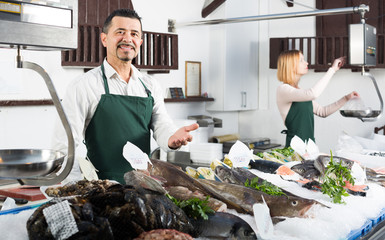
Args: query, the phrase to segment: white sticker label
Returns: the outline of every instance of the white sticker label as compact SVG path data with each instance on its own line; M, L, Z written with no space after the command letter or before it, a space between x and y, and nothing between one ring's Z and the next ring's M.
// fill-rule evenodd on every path
M273 236L274 228L271 217L270 216L270 212L268 207L263 197L262 195L263 203L257 203L253 205L253 210L255 221L256 221L257 233L259 239L271 239Z
M66 200L50 206L43 209L43 214L47 222L49 228L54 238L58 240L67 239L79 231L68 201Z
M0 11L15 13L21 13L21 4L10 3L8 2L0 1Z
M131 164L131 166L135 169L147 170L148 166L148 163L152 164L151 163L147 154L146 154L139 148L130 142L128 140L127 142L123 149L123 155L127 161Z

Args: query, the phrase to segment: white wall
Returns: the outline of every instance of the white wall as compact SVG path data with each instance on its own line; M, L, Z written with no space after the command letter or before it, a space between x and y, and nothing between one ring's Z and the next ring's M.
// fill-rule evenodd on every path
M58 115L54 106L29 106L27 107L21 106L15 107L0 107L0 149L17 148L51 149L51 137L53 133L55 119ZM0 79L0 100L22 100L51 99L50 95L44 81L39 74L34 71L27 69L16 69L15 64L16 50L12 49L0 49L0 70L1 74ZM21 51L23 60L36 63L43 67L51 77L59 98L63 96L68 82L83 71L79 69L62 69L61 64L60 51Z
M201 62L202 74L202 93L206 92L210 93L207 82L210 81L209 76L209 27L205 26L199 26L195 27L184 27L176 28L176 34L178 34L179 56L179 70L170 70L170 74L154 74L166 92L168 87L181 87L185 90L185 61L197 61ZM204 0L167 0L163 1L153 0L132 0L135 9L142 18L143 29L147 31L168 32L168 19L172 19L179 23L189 22L203 20L201 16L201 11L204 4ZM206 112L204 102L196 103L167 103L166 107L170 115L175 119L185 119L190 115L206 115L215 117L223 120L223 128L214 128L214 135L221 135L235 133L239 132L238 125L238 113L234 112L230 113Z
M15 148L50 148L51 137L54 130L54 122L57 116L55 106L29 106L27 107L0 107L0 149ZM15 69L16 49L0 49L0 100L14 100L51 99L43 79L35 71L23 69ZM154 75L164 89L164 95L168 87L184 87L185 79L185 61L202 61L202 92L208 92L207 86L208 76L208 28L192 27L177 29L179 41L179 70L171 70L170 74L158 74ZM142 18L143 27L145 31L168 32L168 19L174 19L178 22L201 20L201 11L204 0L191 1L187 0L132 0L134 8ZM51 77L60 98L64 96L65 91L70 80L83 73L82 69L61 67L61 60L60 51L21 51L24 60L34 62L43 67ZM238 113L209 113L205 111L205 102L197 103L167 103L166 108L173 119L186 119L190 115L208 115L223 119L223 128L214 129L214 135L220 135L238 132Z
M242 138L270 137L272 141L284 144L284 135L279 133L284 127L275 103L275 90L279 83L275 76L277 71L268 68L269 56L269 37L304 36L315 36L315 21L313 17L302 18L265 21L260 21L259 28L259 110L242 112L206 112L204 103L165 103L169 113L174 119L184 119L189 115L205 114L223 119L223 128L214 129L214 136L239 132ZM49 148L56 112L54 106L41 106L37 107L0 107L0 148ZM209 36L208 27L202 26L192 27L176 28L179 39L179 70L171 70L170 74L158 74L154 75L163 87L165 94L168 87L184 87L185 77L185 61L202 61L202 92L211 92L208 88L209 74ZM178 22L185 22L202 20L200 13L205 0L133 0L134 7L142 18L144 30L148 31L167 32L168 19L174 19ZM46 99L50 97L43 81L38 75L30 70L13 69L16 54L16 50L0 49L0 100L15 99ZM343 118L338 112L326 119L315 118L316 128L315 132L316 140L322 151L328 151L336 145L338 134L343 130L352 135L369 136L375 126L385 125L384 117L373 123L365 122L355 119ZM326 104L336 100L343 95L353 90L359 91L366 104L374 109L379 108L379 104L374 87L369 79L363 79L359 73L353 73L348 70L341 70L334 77L323 95L319 99L320 104ZM79 69L62 68L60 55L59 51L47 52L22 51L24 60L36 62L46 69L53 80L60 98L64 95L68 82L83 71ZM288 8L282 0L259 0L261 4L257 14L265 14L292 11L306 11L310 9L299 6ZM311 86L323 74L310 71L301 81L301 87ZM381 90L385 89L385 70L371 70ZM299 0L295 2L314 6L315 1ZM248 7L241 3L240 7Z
M285 135L279 133L284 129L284 125L276 106L276 88L280 84L276 77L276 70L266 68L260 66L260 81L268 86L259 91L268 96L267 108L261 106L260 110L245 112L241 112L239 119L240 133L242 137L270 137L272 141L285 145ZM317 144L321 151L328 153L330 150L334 150L340 133L344 131L353 136L357 136L368 137L372 134L374 127L384 125L385 121L384 115L377 122L362 122L355 118L343 118L338 111L327 118L323 118L315 117L315 136ZM354 73L349 70L343 69L335 74L325 91L317 100L320 104L325 105L337 100L344 95L354 90L358 91L366 105L377 110L381 107L373 84L371 80L367 78L363 78L359 73ZM269 37L288 37L315 36L315 17L308 17L304 18L299 18L275 20L266 21L268 26L265 34ZM277 13L307 11L312 10L301 6L287 7L285 1L276 1L260 0L262 5L261 9L266 9L270 13ZM312 70L300 80L300 87L303 88L311 87L318 79L322 77L323 73L315 73ZM376 69L370 71L376 79L379 87L384 95L385 83L385 69ZM269 49L269 41L262 41L260 45L259 49ZM314 1L302 0L296 1L297 2L315 7ZM268 54L264 56L267 63L268 61Z

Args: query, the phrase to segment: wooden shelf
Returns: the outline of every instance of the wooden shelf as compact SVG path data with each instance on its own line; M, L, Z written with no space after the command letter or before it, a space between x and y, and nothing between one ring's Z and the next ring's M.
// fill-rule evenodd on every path
M50 99L43 99L41 100L1 100L0 102L0 106L10 107L13 106L35 106L50 105L54 105L52 100Z
M50 105L54 105L51 99L44 99L42 100L0 100L0 107L19 106L35 106ZM165 97L164 102L203 102L214 101L214 98L196 97L190 97L188 98L178 99L166 98Z
M214 101L214 98L197 97L189 97L187 98L180 99L166 98L165 97L164 102L201 102Z

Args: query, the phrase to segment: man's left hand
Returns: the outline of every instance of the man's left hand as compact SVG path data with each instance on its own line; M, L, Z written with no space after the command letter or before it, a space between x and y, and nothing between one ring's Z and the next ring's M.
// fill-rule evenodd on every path
M192 131L193 131L199 128L199 125L196 123L193 124L188 126L185 126L179 129L169 138L168 143L169 148L174 149L176 149L182 146L183 145L187 145L187 143L192 141L192 137L189 132Z

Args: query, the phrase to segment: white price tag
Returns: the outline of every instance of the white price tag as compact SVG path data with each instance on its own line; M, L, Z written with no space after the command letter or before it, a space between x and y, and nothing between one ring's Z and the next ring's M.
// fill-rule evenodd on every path
M89 180L90 181L99 179L97 174L96 172L98 171L91 162L87 159L80 157L78 157L78 161L80 169L85 179Z
M125 158L131 165L134 169L138 169L147 170L148 166L148 163L152 164L151 163L147 154L146 154L139 148L135 145L128 141L127 142L123 149L123 155Z
M233 163L233 167L248 167L250 160L254 159L253 158L253 150L249 149L249 147L242 142L238 140L236 142L231 148L229 152L228 157L231 161Z
M263 203L257 203L253 205L253 211L257 229L257 235L258 239L272 239L273 235L274 228L271 217L270 216L270 212L268 207L262 195Z

